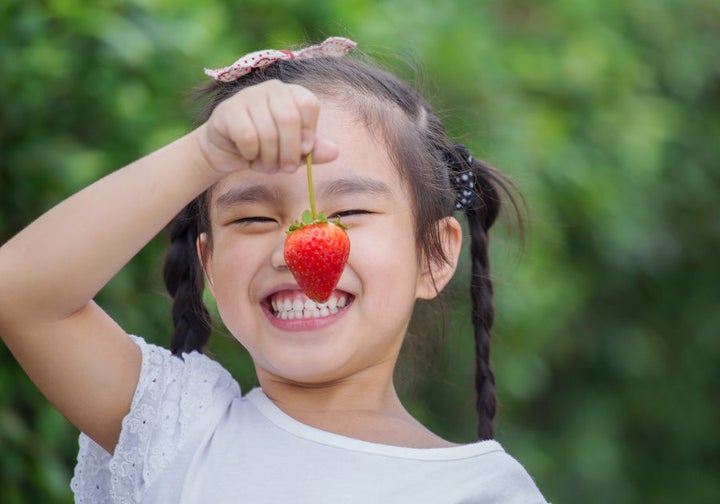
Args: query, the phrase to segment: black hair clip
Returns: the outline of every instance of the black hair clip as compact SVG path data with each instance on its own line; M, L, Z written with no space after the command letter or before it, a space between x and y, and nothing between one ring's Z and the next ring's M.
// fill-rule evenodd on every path
M450 177L452 185L456 192L455 204L454 209L458 211L468 209L472 207L477 197L475 190L475 176L472 170L473 157L464 145L460 144L453 144L454 149L448 152L444 156L450 170Z

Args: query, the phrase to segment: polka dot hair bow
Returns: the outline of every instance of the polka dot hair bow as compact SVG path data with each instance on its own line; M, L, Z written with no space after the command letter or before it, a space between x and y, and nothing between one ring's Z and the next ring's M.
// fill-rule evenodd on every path
M472 207L477 197L475 183L475 176L472 170L473 157L464 145L460 144L454 144L455 151L444 153L445 160L450 170L450 176L451 182L456 192L455 206L455 210L465 210Z
M217 81L224 82L231 82L255 69L261 69L279 60L308 59L322 57L340 57L356 46L356 42L344 37L330 37L320 44L307 47L297 51L271 49L254 52L243 56L230 66L217 69L205 69L205 74Z

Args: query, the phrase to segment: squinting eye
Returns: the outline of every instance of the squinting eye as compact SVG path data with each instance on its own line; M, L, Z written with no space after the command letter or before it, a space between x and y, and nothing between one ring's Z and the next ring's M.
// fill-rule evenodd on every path
M338 212L337 212L331 215L330 218L340 218L349 217L355 215L369 214L370 212L365 210L355 209L351 209L353 210L349 210Z
M234 224L242 224L263 223L271 223L276 221L271 218L259 216L252 216L254 217L249 217L238 219L232 222Z

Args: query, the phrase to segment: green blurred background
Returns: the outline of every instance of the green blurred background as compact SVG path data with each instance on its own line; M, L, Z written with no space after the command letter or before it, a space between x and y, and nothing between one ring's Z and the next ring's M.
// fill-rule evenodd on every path
M720 3L716 0L391 0L381 1L295 0L275 1L105 0L3 0L0 13L0 243L6 240L51 205L97 178L188 131L195 109L187 92L204 79L202 68L228 65L243 53L267 47L280 48L334 34L356 38L363 50L420 87L445 118L450 131L476 154L510 174L526 196L531 216L524 249L512 221L496 230L493 251L498 311L493 353L500 403L496 437L527 467L548 499L556 503L720 503L720 262L717 258L720 247ZM4 347L0 344L0 500L4 503L67 503L78 434L36 391ZM412 412L440 434L456 441L473 440L471 342L464 271L450 289L445 303L452 323L444 341L416 337L398 382ZM160 280L164 237L154 240L99 296L99 302L130 331L164 344L170 339L169 304ZM255 383L247 354L219 330L212 350L247 389Z

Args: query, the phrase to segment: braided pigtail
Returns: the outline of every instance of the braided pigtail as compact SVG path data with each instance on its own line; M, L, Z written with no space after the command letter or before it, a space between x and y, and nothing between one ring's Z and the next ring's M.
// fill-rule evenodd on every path
M455 210L464 210L468 221L471 238L470 250L472 274L470 284L472 307L472 320L474 328L476 372L475 377L475 385L477 396L476 408L478 413L478 435L480 439L493 439L493 421L496 413L497 403L495 388L495 379L490 360L490 349L491 331L495 315L492 280L490 275L489 254L489 231L498 216L501 207L500 190L512 196L500 174L490 166L472 157L464 146L455 144L449 154L450 175L456 194Z
M173 299L172 317L175 330L171 342L171 351L176 356L196 350L201 351L211 335L211 320L209 312L203 302L204 280L203 268L196 251L196 241L200 231L200 214L201 196L189 204L175 217L170 226L170 234L171 244L166 256L163 274L166 287Z

